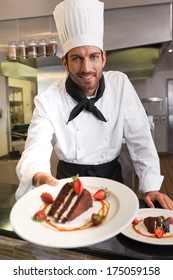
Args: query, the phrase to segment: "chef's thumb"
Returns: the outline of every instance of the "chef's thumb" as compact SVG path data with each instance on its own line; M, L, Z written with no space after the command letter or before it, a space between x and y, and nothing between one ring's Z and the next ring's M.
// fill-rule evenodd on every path
M58 180L54 177L51 175L47 173L43 173L39 172L35 174L33 178L33 185L36 187L40 186L44 184L53 185L51 186L56 186L58 184Z
M46 180L46 184L48 184L52 186L54 186L58 185L58 179L56 179L56 178L52 176L48 176Z

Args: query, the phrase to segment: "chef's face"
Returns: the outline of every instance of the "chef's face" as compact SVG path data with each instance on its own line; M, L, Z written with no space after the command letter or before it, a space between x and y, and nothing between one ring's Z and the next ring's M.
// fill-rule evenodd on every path
M87 96L89 96L93 95L98 85L98 83L102 75L102 72L106 62L106 53L101 51L98 47L92 46L81 46L83 47L79 47L71 49L66 56L62 58L62 62L66 71L68 71L71 78L82 90Z

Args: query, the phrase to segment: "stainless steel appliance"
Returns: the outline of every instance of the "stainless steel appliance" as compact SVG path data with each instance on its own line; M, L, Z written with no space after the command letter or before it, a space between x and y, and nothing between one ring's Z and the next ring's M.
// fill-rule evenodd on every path
M169 153L173 153L173 80L168 80L168 85L167 83L168 87L168 151Z

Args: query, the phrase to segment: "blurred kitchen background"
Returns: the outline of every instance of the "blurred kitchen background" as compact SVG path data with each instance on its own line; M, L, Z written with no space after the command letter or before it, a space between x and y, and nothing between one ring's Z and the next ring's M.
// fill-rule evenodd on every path
M135 88L148 115L152 133L159 155L172 155L173 151L173 49L172 34L173 30L172 11L172 0L105 0L105 24L104 47L107 52L107 62L105 70L119 70L127 74ZM28 126L30 122L34 105L33 101L34 97L38 92L42 92L50 83L60 76L65 74L59 58L50 54L45 57L42 54L35 57L25 58L9 59L9 43L23 41L27 44L34 39L38 47L39 42L44 39L48 42L50 37L56 38L58 50L60 50L57 32L52 14L55 6L62 1L54 0L39 0L35 1L17 0L1 0L0 9L0 182L17 184L18 180L15 173L15 167L24 147ZM52 171L55 167L53 154L52 159ZM127 164L127 159L122 157Z

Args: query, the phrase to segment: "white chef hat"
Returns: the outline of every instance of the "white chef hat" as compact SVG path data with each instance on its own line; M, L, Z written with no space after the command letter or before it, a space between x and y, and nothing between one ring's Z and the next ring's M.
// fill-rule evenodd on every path
M60 42L62 46L64 56L70 49L77 47L86 45L90 45L98 47L103 51L103 27L104 23L103 16L104 6L103 2L96 0L65 0L57 5L53 13L57 29Z

